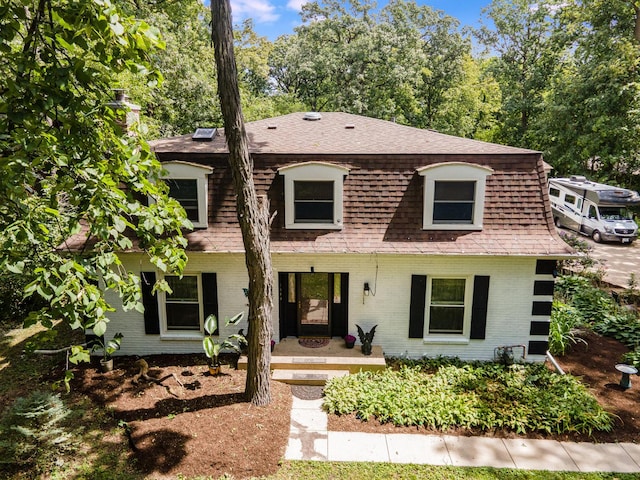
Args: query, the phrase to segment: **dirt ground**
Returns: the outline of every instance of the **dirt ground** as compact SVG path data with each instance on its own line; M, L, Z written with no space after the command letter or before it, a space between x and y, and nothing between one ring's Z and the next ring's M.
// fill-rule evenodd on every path
M162 381L162 385L146 381L134 382L138 369L134 366L135 358L117 357L117 369L110 373L101 375L93 366L77 371L74 389L99 404L110 408L115 418L129 433L131 451L139 470L154 479L174 478L178 475L219 477L226 472L238 479L275 473L283 456L288 441L292 388L277 382L272 383L272 403L267 407L253 407L243 399L245 373L224 365L222 375L210 376L200 356L177 355L145 357L150 367L149 375ZM640 439L640 380L633 376L631 389L625 391L618 384L620 377L614 366L627 349L617 341L590 333L584 333L587 344L578 343L570 353L558 360L564 371L580 377L607 410L616 415L616 426L613 432L588 435L531 435L532 438L553 438L561 440L611 442L619 441L636 442ZM373 421L362 422L351 416L329 416L329 430L396 433L431 433L424 429L394 427ZM505 431L471 432L464 430L449 434L513 437L517 435ZM309 398L321 394L321 389L293 387L294 395Z
M612 432L594 432L591 436L584 434L545 435L532 433L526 436L530 438L544 438L565 441L609 442L640 442L640 377L632 376L632 389L624 390L619 386L620 374L615 368L615 364L620 363L621 356L629 350L617 340L600 336L591 332L581 332L586 344L578 342L569 353L556 359L565 372L582 378L582 381L605 409L616 416L615 427ZM407 427L396 427L391 424L381 424L377 421L361 422L352 415L339 416L329 415L329 429L333 431L354 431L392 433L441 433L423 428ZM517 438L517 434L507 431L478 431L460 430L447 433L470 436L475 435L509 438Z

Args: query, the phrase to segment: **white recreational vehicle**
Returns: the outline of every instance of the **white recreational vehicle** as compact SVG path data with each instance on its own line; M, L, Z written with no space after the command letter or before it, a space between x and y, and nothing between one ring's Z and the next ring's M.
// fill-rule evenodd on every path
M638 227L633 220L628 207L640 204L640 195L635 191L589 181L584 176L572 176L568 178L557 178L549 180L549 192L552 210L556 226L565 227L593 238L595 242L608 241L616 241L630 244L636 239Z

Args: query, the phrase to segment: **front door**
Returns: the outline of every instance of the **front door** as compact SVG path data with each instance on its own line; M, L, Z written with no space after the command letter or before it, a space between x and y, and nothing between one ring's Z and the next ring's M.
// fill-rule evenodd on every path
M304 337L314 336L315 337L330 337L330 308L329 285L330 275L326 273L299 273L297 304L298 316L298 328L299 336Z
M322 337L343 336L347 334L348 294L348 274L344 273L312 272L287 273L281 272L279 276L280 338L284 338L288 336L309 337Z

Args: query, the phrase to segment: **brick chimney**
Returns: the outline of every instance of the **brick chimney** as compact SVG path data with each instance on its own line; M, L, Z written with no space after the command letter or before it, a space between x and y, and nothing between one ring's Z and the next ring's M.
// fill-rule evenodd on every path
M129 136L134 136L135 134L131 127L139 122L141 106L129 102L129 99L124 89L114 89L114 100L106 104L115 111L118 119L118 123Z

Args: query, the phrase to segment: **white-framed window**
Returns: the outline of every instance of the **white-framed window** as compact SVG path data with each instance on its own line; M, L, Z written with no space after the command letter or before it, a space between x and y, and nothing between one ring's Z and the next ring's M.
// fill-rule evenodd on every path
M486 185L486 177L494 173L492 169L478 165L460 162L451 162L432 165L418 169L418 173L424 178L423 230L481 230L484 211L484 205Z
M207 176L213 172L212 168L207 166L181 161L169 161L162 164L167 173L163 178L169 188L169 195L178 201L185 210L187 217L192 223L195 228L206 228L208 225L208 180Z
M436 276L428 277L427 292L427 302L424 339L440 339L444 340L468 338L470 329L472 296L472 284L471 277L453 277Z
M341 229L343 224L343 188L344 178L349 172L349 168L322 162L307 162L283 167L278 170L279 174L284 176L285 212L285 226L289 229Z

